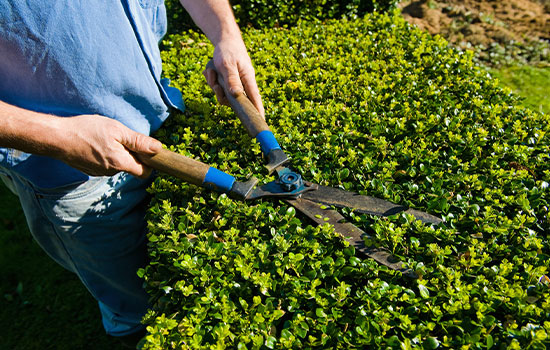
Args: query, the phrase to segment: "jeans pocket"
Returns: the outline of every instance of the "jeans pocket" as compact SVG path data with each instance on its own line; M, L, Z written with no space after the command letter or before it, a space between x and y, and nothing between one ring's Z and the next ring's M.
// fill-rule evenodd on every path
M146 199L148 198L147 187L150 181L138 179L126 173L121 172L111 177L105 177L93 178L87 182L77 186L70 192L59 191L55 193L42 193L38 200L43 212L53 224L60 235L78 236L81 242L93 245L99 244L103 240L124 240L124 236L128 236L130 231L140 232L145 224Z
M76 199L87 196L101 186L108 182L111 178L107 176L102 176L100 177L91 177L87 181L74 183L59 187L53 188L46 188L34 187L37 197L41 198L57 200L60 199L67 200Z

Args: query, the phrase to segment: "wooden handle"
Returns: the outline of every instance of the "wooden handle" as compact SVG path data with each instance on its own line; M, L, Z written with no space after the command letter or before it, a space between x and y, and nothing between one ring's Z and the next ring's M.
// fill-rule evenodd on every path
M246 129L249 135L254 138L261 132L269 129L269 127L265 120L258 111L244 92L239 93L236 96L231 93L221 74L217 72L217 78L218 82L222 87L231 106L237 116ZM207 65L207 69L212 69L216 71L213 61L210 61Z
M176 177L193 184L202 186L206 175L210 167L208 165L177 153L164 149L153 156L141 154L136 154L139 160L152 168Z

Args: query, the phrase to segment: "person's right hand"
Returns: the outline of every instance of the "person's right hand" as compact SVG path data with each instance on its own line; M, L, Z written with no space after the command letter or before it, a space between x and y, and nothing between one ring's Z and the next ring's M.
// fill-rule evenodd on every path
M153 155L159 152L162 148L161 142L151 137L134 131L117 121L109 118L97 115L82 115L73 117L56 118L60 132L56 136L59 140L55 150L52 156L85 173L92 176L110 176L119 172L124 171L141 178L147 178L153 170L137 160L135 153L139 153Z
M244 91L261 116L265 118L265 111L255 77L255 72L243 41L239 35L229 40L221 40L215 48L213 60L212 60L215 70L207 66L203 72L207 82L215 93L218 101L221 104L229 106L229 101L228 101L223 88L218 82L217 74L220 74L225 82L230 93L236 96Z

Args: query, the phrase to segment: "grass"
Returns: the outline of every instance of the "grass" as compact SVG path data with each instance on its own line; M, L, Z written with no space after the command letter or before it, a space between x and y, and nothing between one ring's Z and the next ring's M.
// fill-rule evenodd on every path
M523 104L527 107L538 112L548 114L550 113L550 67L541 68L528 65L511 65L509 66L503 66L499 68L493 68L489 69L491 74L500 81L501 85L511 88L514 93L524 98Z
M0 182L0 330L0 349L20 350L47 349L93 349L98 350L105 349L114 350L121 349L118 340L108 337L103 329L97 304L75 275L63 269L50 259L33 240L26 224L23 213L17 198Z

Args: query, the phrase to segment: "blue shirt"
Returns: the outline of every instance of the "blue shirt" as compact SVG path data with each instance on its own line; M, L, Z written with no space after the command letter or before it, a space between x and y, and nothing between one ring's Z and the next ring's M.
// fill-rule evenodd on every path
M158 129L169 113L170 108L184 109L181 94L177 89L168 86L169 81L161 78L162 65L158 44L167 29L166 11L163 0L88 0L84 1L66 0L5 0L0 3L0 100L27 109L59 116L73 116L83 114L100 114L117 120L136 131L148 134ZM50 188L87 180L88 176L53 158L27 154L11 149L0 149L0 166L11 168L39 187Z

